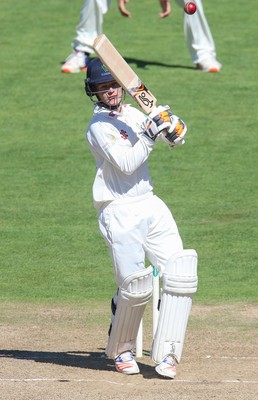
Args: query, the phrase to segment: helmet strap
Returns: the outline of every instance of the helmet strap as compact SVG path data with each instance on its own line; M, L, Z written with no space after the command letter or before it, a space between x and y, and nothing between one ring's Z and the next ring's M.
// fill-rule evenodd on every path
M120 108L121 104L121 102L118 104L114 106L107 105L106 103L100 101L96 103L98 104L97 105L101 107L103 107L110 110L114 110L114 111Z

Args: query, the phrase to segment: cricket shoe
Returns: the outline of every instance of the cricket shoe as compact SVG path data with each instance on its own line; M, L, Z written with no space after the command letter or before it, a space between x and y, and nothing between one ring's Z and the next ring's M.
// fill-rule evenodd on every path
M139 369L139 368L135 360L131 351L127 351L122 353L115 358L115 365L118 372L129 375L133 374L137 374L140 372Z
M171 379L175 378L176 374L176 367L175 363L176 363L174 355L170 354L166 355L168 356L165 356L161 363L155 367L156 372L160 375Z
M201 70L205 72L214 72L212 73L220 72L222 66L217 60L213 58L208 58L210 59L206 59L199 63L197 63L196 68L197 70Z
M85 71L88 63L89 61L89 56L83 52L75 50L72 54L68 56L61 68L61 72L66 73L78 73L81 71Z

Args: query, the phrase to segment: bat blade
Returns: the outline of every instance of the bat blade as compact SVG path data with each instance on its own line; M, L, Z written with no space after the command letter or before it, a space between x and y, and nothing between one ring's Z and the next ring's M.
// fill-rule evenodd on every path
M157 101L155 97L148 89L133 70L127 63L124 59L105 35L101 33L95 40L93 46L95 52L102 62L110 72L116 80L123 88L137 103L143 110L147 115L155 108Z

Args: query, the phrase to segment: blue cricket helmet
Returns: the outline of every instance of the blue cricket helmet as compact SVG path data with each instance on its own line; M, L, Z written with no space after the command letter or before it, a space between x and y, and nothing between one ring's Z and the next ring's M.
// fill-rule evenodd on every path
M89 63L87 67L87 76L85 80L85 90L87 95L91 97L95 94L94 86L97 84L101 83L108 82L115 80L111 73L108 70L103 64L99 58L93 58Z

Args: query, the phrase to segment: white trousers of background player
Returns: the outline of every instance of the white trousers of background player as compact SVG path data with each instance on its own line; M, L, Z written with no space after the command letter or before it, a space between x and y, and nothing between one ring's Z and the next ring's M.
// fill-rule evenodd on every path
M207 21L204 12L202 2L201 0L194 0L197 8L196 12L192 15L184 14L184 32L185 38L191 57L193 63L196 64L208 59L216 59L216 55L215 44ZM178 5L183 8L185 4L183 0L175 0Z
M95 38L102 33L103 21L103 15L107 12L109 7L111 3L111 0L84 0L83 5L81 10L80 19L79 23L76 28L76 36L72 42L72 47L76 50L92 54L94 52L92 47Z
M133 198L126 198L113 201L99 213L99 224L100 230L108 246L113 262L114 271L117 285L120 287L128 276L145 268L145 256L149 260L151 264L158 268L161 273L165 271L165 266L173 253L183 250L182 241L176 223L170 211L164 202L159 198L151 193L147 193L149 194Z
M184 34L191 57L193 63L196 64L211 58L216 60L216 54L214 41L204 13L203 6L201 0L195 0L197 10L195 14L191 15L184 14ZM80 21L76 29L76 36L72 42L72 47L77 50L88 53L94 53L92 46L95 38L102 33L103 25L103 16L108 10L112 0L84 0L80 16ZM184 0L175 0L178 5L182 8L184 7Z

